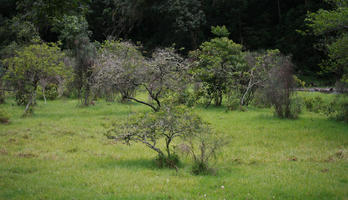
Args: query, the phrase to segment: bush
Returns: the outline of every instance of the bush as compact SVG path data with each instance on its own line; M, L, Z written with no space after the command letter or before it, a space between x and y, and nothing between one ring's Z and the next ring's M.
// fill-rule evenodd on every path
M315 96L317 97L308 97L304 98L304 104L306 108L308 111L317 113L322 112L326 110L326 105L324 101L320 96Z
M348 97L340 95L341 96L337 96L332 102L330 102L326 109L325 114L329 117L327 118L331 119L339 121L343 121L347 123L348 123Z
M303 102L302 98L298 97L292 97L290 101L290 113L288 118L293 119L297 119L299 115L302 111L302 108Z
M236 96L238 95L232 94L230 95L228 95L227 100L227 105L226 105L228 110L232 110L230 111L240 109L240 99Z
M206 175L213 174L214 170L208 167L207 163L197 162L195 162L192 167L192 173L196 175Z
M9 123L9 121L10 117L9 117L8 113L1 109L0 110L0 123L3 124Z
M160 168L168 167L169 168L175 168L177 171L177 167L180 161L179 158L180 157L176 154L174 153L169 156L170 157L162 155L158 155L156 159L155 158L156 165Z
M287 57L279 55L274 57L275 61L274 64L275 64L269 74L270 78L266 81L264 89L264 94L268 102L274 107L276 115L281 118L289 118L293 119L297 118L299 113L300 113L301 107L298 102L293 102L294 100L297 101L298 99L293 97L295 82L293 74L293 65L291 61L290 57Z
M192 92L187 91L189 90L185 90L181 92L175 92L177 93L171 92L169 93L163 101L163 103L167 103L177 105L185 105L188 107L193 107L196 103L198 100L197 96Z
M173 150L173 141L178 139L191 138L195 135L198 135L207 130L201 128L204 124L199 117L195 115L188 109L182 106L164 106L157 112L145 113L140 113L132 115L125 122L116 122L107 133L107 137L110 139L114 139L118 141L122 141L128 144L135 142L143 143L147 147L155 151L158 155L156 162L160 168L166 166L166 167L177 168L177 164L179 161L178 157ZM164 145L160 144L164 141Z
M139 113L129 117L125 122L116 122L107 133L106 136L110 139L127 143L136 142L143 143L146 147L151 149L157 153L156 163L159 168L168 167L178 169L179 157L176 153L176 146L173 145L174 141L182 141L183 152L192 156L194 163L193 173L198 174L208 173L209 165L209 161L215 157L217 151L222 145L224 140L217 137L215 133L211 130L209 125L201 120L200 117L194 114L188 109L182 106L169 106L165 105L157 112L143 114ZM196 166L200 166L195 170Z

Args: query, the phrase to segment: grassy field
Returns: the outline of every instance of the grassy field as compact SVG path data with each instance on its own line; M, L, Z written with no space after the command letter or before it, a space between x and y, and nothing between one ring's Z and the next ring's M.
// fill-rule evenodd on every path
M325 116L316 113L304 112L298 120L283 120L275 118L271 110L251 108L246 112L225 112L224 108L196 108L195 111L206 120L221 134L227 136L229 143L222 150L214 164L217 171L216 175L204 176L195 176L190 173L192 162L183 156L179 172L172 169L157 169L153 161L156 154L140 144L128 146L108 140L104 135L106 125L113 121L123 119L128 113L149 109L137 104L124 104L99 101L93 106L86 108L77 107L77 100L50 100L46 105L40 101L32 118L20 118L24 108L16 106L11 100L1 107L11 114L11 124L0 125L0 199L154 199L348 199L348 124L327 120Z

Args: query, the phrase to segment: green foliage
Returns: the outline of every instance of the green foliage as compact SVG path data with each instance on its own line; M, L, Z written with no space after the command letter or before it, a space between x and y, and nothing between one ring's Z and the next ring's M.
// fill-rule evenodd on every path
M196 175L201 175L214 174L215 170L211 166L211 161L216 158L217 154L222 148L223 146L227 144L226 138L222 138L220 134L220 136L214 131L213 131L208 123L204 123L197 129L199 129L195 134L186 136L185 139L188 147L189 153L192 157L193 160L192 173Z
M239 109L241 107L240 103L240 99L237 95L232 93L233 94L229 94L227 97L227 101L226 105L227 109L232 111L235 110Z
M304 105L305 105L307 110L309 111L318 113L323 112L326 110L327 104L322 98L323 97L317 96L313 97L309 96L304 98Z
M130 116L126 121L113 124L106 134L109 139L113 139L117 141L122 141L129 145L132 142L138 142L142 143L151 149L157 152L158 156L155 160L159 167L169 167L177 169L177 165L179 162L179 158L174 152L173 144L174 140L181 139L188 146L189 150L187 153L191 154L195 162L199 162L208 165L208 161L214 156L216 151L221 145L220 140L215 140L214 136L217 136L211 132L209 126L201 120L198 116L193 114L190 110L182 106L164 106L158 112L142 113ZM164 140L164 145L159 144ZM199 152L195 151L197 147Z
M18 104L27 104L26 110L25 112L29 111L31 106L35 104L36 92L39 81L44 78L51 77L64 74L64 66L63 59L64 55L56 44L52 43L49 44L44 43L40 44L36 44L25 47L17 51L15 56L5 59L4 62L7 65L8 69L4 78L9 81L16 91L16 98Z
M88 29L88 23L85 18L84 16L73 16L65 15L61 18L59 18L55 19L55 25L53 30L58 33L59 33L59 39L64 42L65 46L69 48L74 48L77 42L76 40L80 39L84 37L88 37L92 34L91 33Z
M230 34L227 28L225 27L227 26L218 26L214 27L211 27L211 31L215 36L222 37L228 37Z
M265 95L263 89L262 91L262 87L261 89L257 89L254 94L251 104L259 108L268 108L272 107L271 103L270 103Z
M330 73L334 73L337 79L347 85L348 81L348 36L347 32L348 24L348 3L345 1L337 0L328 1L333 4L334 8L333 10L325 10L321 9L314 13L309 13L306 19L308 25L312 30L315 35L325 35L328 39L324 41L325 49L328 52L329 60L322 64L323 72Z
M58 96L59 95L58 92L58 86L55 84L48 84L43 92L43 88L40 86L37 87L37 92L36 90L37 96L37 98L41 100L45 99L44 98L44 97L50 100L55 100Z
M326 115L331 119L333 119L339 121L343 121L347 123L348 123L348 97L345 95L339 95L333 100L329 103L325 112Z
M172 168L177 168L180 162L179 157L177 154L173 153L169 156L167 156L159 154L155 159L155 164L156 162L157 167L162 168L167 168L165 167Z
M172 157L173 152L172 141L178 137L183 137L196 131L194 127L198 126L194 123L200 119L195 116L191 115L189 111L183 107L163 107L159 112L141 113L130 116L126 121L113 124L107 134L108 138L123 141L129 144L132 142L139 142L144 144L151 149L157 152L159 163L164 164L171 164L175 157ZM165 139L165 148L161 149L158 145L158 140ZM171 167L176 167L176 165L172 165Z
M294 75L293 79L294 78L295 85L296 87L300 87L304 88L306 84L306 82L302 80L295 75Z
M79 15L84 16L87 11L88 13L88 3L90 3L90 0L76 0L72 1L62 0L63 1L57 0L18 0L17 3L17 11L21 12L21 17L26 21L31 22L41 34L41 37L45 39L49 38L47 32L51 31L54 29L57 20L62 20L66 16L75 16ZM76 25L75 23L71 25Z
M214 99L217 106L221 106L223 95L231 88L238 89L244 78L244 74L247 70L247 68L242 51L242 45L234 43L234 42L226 37L228 30L224 27L213 27L212 29L216 34L220 36L202 44L198 50L191 52L191 56L195 61L192 68L192 72L197 81L202 83L202 89L207 97L208 101L207 107L210 103Z
M297 96L292 96L290 100L290 113L288 117L287 118L293 119L297 119L302 112L303 99L301 97Z

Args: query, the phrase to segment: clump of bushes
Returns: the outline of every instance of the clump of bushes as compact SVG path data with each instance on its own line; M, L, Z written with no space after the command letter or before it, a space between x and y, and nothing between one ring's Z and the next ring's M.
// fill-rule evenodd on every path
M326 109L326 104L323 99L319 96L315 96L317 97L308 97L304 98L304 104L307 110L311 112L319 113L325 111Z
M348 97L340 95L341 96L338 96L332 101L328 104L325 113L329 119L331 119L339 121L343 121L347 123L348 123Z

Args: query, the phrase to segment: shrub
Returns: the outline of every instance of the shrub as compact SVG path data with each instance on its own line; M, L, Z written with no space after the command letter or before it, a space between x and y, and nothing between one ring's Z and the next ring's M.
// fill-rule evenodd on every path
M295 83L293 75L293 65L291 62L290 57L287 57L279 55L275 55L274 67L272 69L269 74L270 78L266 81L264 89L264 94L268 102L274 107L276 115L281 118L293 118L291 119L297 118L301 107L295 102L291 102L297 98L293 98L293 95Z
M240 108L240 100L238 98L228 97L227 104L227 109L230 110L236 110Z
M308 111L317 113L322 112L326 110L326 105L324 101L320 96L315 96L317 97L308 97L304 98L304 104L306 108Z
M173 168L177 169L177 167L179 163L180 162L179 157L177 154L173 153L168 157L159 154L155 160L156 164L159 168L170 167L168 168Z
M147 147L157 152L158 156L156 161L160 167L167 166L165 167L177 168L178 158L173 151L172 142L178 138L185 138L191 135L198 135L203 129L199 128L204 124L199 117L193 114L189 110L182 106L165 106L157 112L135 114L131 116L125 122L114 123L107 133L107 137L110 139L114 139L117 141L122 141L128 144L132 142L138 142L142 143ZM159 143L164 140L164 149Z
M302 98L295 96L297 97L292 97L290 101L290 113L288 117L288 118L293 119L297 119L299 115L302 111L302 108L303 102Z
M347 123L348 123L348 97L346 96L338 95L333 101L329 103L325 112L329 119L333 119L339 121L343 121Z
M204 174L208 172L210 160L215 157L216 153L223 143L223 140L218 138L216 134L211 130L209 125L201 120L198 116L194 114L188 109L182 106L169 106L164 106L157 112L135 114L129 117L127 121L114 123L108 131L106 135L109 139L113 139L117 141L122 141L127 144L134 142L144 143L143 144L157 153L156 163L160 168L167 167L178 169L179 157L175 152L175 148L173 142L181 139L183 145L186 153L191 155L194 162L194 166L204 166L198 168L199 170L192 169L195 174Z
M9 117L8 113L1 109L0 110L0 123L2 124L9 123L9 121L10 117Z

